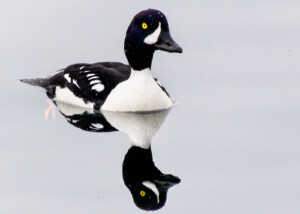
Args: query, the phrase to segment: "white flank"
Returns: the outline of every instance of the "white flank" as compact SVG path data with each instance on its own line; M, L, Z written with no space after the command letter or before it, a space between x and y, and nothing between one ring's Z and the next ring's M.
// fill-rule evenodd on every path
M115 87L111 92L102 106L100 110L115 111L131 112L148 111L153 111L165 109L172 107L173 103L172 101L160 87L156 82L153 77L149 68L139 71L131 70L131 74L128 80L122 82Z
M159 26L157 28L153 33L149 35L144 39L144 43L145 43L149 45L151 45L155 44L158 40L159 34L160 36L161 28L161 24L159 21Z
M80 70L81 70L86 66L82 66L81 68L80 66Z
M94 74L88 74L87 77L95 76L94 75Z
M65 74L64 77L69 83L71 83L71 79L69 75L70 74Z
M82 113L86 112L90 114L94 113L93 112L93 109L89 108L84 108L69 104L64 102L56 101L57 108L58 108L60 112L67 116L72 116L78 114L84 114ZM70 120L68 117L68 121Z
M93 108L93 104L89 102L85 103L81 98L75 96L67 87L63 88L62 88L58 86L57 85L55 93L56 97L53 99L56 101L58 101L66 103L73 105L82 107L87 108Z
M100 91L104 90L104 85L103 85L99 83L95 85L92 87L92 90L96 90L98 92L102 92Z
M143 185L152 190L155 194L157 198L157 203L159 203L159 192L155 184L149 181L145 181L141 183L143 184Z

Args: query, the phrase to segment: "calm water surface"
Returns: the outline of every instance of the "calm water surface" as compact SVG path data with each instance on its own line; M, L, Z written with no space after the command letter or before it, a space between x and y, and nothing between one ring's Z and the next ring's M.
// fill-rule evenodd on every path
M299 98L300 86L300 21L298 1L209 1L187 1L183 3L174 1L130 1L114 3L107 1L65 1L38 2L29 0L5 2L0 10L1 38L0 42L1 74L0 94L1 98L0 131L0 213L24 214L41 213L45 214L86 213L145 213L134 202L128 182L139 187L138 180L146 175L147 171L135 170L137 166L129 164L129 172L141 172L124 178L124 160L135 160L128 163L144 163L149 171L159 169L165 176L146 178L152 181L170 184L164 206L156 212L161 213L300 213L300 102ZM165 115L153 116L142 115L125 117L104 115L107 132L87 131L92 127L102 129L103 116L97 119L93 127L86 121L84 130L68 120L62 110L56 107L45 120L45 112L48 108L47 96L42 89L20 83L19 79L51 76L56 71L70 64L80 62L114 61L127 62L123 50L123 41L127 27L135 13L149 7L162 10L168 18L172 36L183 48L183 54L155 53L152 70L178 104ZM138 136L137 144L142 141L146 129L148 144L151 138L151 150L141 152L130 150L134 136ZM120 121L130 124L131 130L125 130Z

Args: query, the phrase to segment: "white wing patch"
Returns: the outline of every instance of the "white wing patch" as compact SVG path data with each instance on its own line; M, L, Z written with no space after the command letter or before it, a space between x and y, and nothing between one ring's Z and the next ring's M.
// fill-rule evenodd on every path
M100 92L104 90L104 85L100 84L100 83L97 84L92 87L92 89L98 91L96 92Z
M80 72L86 76L84 77L86 77L91 88L89 89L96 91L96 92L100 92L104 90L105 86L102 83L100 78L97 74L92 71L88 70L83 70L81 69L82 67L80 69L81 71Z
M90 85L101 83L101 81L97 79L98 80L92 80L90 83Z
M160 36L161 28L161 24L159 21L159 26L157 28L153 33L149 35L144 39L144 43L145 43L149 45L151 45L155 44L158 40L159 34Z
M69 75L70 74L65 74L64 77L69 83L71 83L71 79Z
M80 88L79 85L78 85L76 80L73 80L74 84L79 88Z
M81 68L80 66L80 71L78 71L82 74L84 74L87 79L90 86L90 89L96 91L96 92L100 92L104 90L105 86L102 83L98 75L92 71L88 70L84 70L82 69L86 66L82 66ZM66 81L77 86L80 89L79 85L76 79L72 78L71 78L70 74L64 74L64 79L65 77Z
M93 77L89 77L89 80L97 79L99 77L95 76L91 76Z
M75 79L71 79L70 75L69 74L65 74L64 77L68 82L72 84L73 83L79 88L80 88L76 80Z
M105 85L101 84L101 81L98 76L92 73L87 75L89 81L91 81L88 83L92 86L91 89L96 91L99 92L103 91L105 87L103 86Z
M98 129L102 129L104 126L102 124L98 123L92 123L90 127L91 129L93 125L94 129L97 128Z

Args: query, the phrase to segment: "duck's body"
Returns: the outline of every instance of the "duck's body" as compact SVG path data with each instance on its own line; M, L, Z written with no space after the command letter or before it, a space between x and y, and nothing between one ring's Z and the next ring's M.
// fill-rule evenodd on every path
M130 75L130 66L121 63L113 62L103 62L105 63L85 64L77 64L69 66L61 71L56 75L52 77L45 81L43 87L45 87L48 93L48 95L56 101L65 102L74 105L82 107L99 109L103 104L112 90L120 83L128 79Z
M177 52L181 53L182 49L174 42L170 35L167 21L165 16L159 11L150 9L141 12L135 16L128 28L125 40L125 53L130 64L128 65L116 62L106 62L91 64L75 64L63 69L57 74L50 78L46 79L22 80L25 82L34 85L42 86L47 90L47 94L56 101L65 102L73 105L101 110L114 111L130 111L134 112L143 111L155 111L169 108L174 104L166 91L151 73L151 65L154 51L159 49L170 52Z

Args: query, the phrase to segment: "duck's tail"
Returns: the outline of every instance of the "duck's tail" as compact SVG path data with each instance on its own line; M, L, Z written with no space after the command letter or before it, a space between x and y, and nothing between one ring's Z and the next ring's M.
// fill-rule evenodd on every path
M34 79L22 79L20 80L21 82L35 86L37 86L45 88L48 86L49 82L49 78L38 78Z

